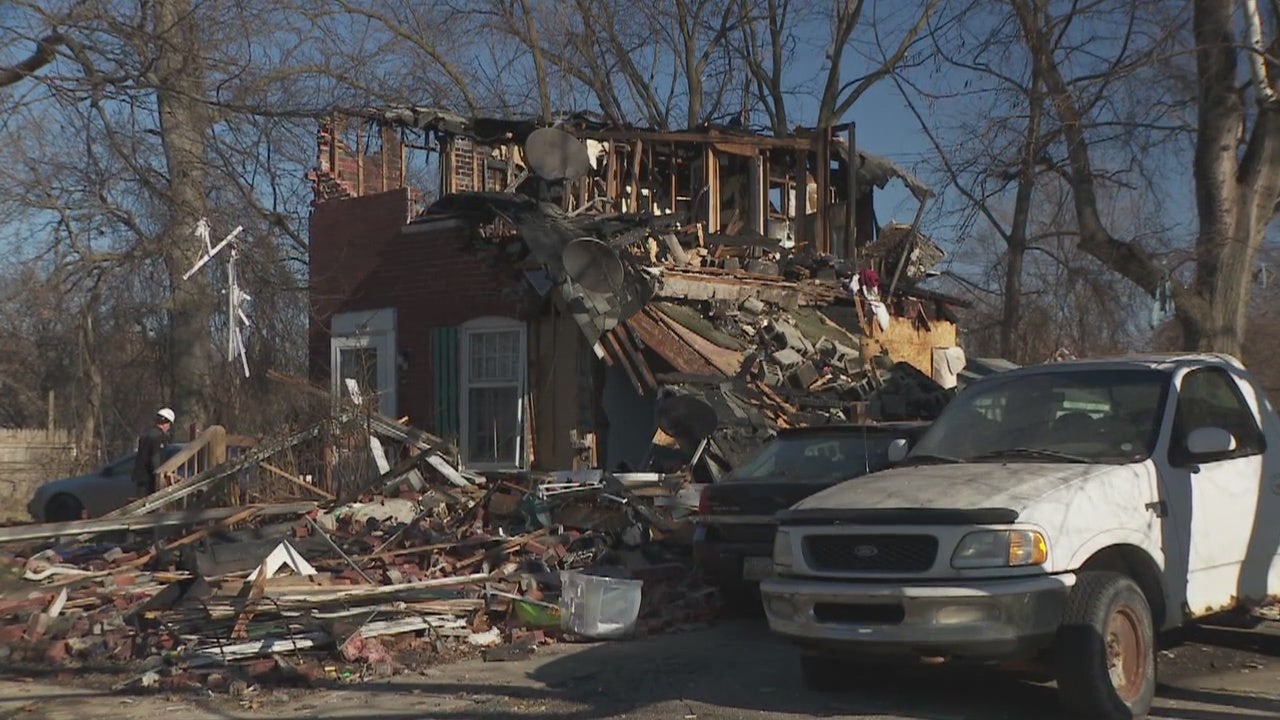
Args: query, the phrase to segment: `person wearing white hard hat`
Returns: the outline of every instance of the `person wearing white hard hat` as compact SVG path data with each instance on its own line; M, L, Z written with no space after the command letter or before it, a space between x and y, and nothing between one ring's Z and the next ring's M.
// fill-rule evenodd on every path
M163 462L162 452L169 439L169 432L175 419L174 411L166 407L157 411L153 424L139 436L132 479L142 497L156 492L156 471Z

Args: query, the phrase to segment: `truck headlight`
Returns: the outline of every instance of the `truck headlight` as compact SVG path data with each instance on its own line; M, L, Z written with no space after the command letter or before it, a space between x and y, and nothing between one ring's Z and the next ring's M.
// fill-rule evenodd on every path
M1032 566L1045 563L1048 559L1046 538L1039 532L1028 530L1010 530L1006 531L985 531L970 533L961 540L953 554L951 566L958 569Z
M782 571L787 571L791 569L793 565L793 560L791 536L787 530L779 529L775 534L772 556L775 570Z

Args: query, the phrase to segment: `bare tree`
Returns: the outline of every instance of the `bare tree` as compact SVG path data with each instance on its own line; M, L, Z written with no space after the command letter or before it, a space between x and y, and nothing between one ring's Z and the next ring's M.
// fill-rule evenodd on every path
M1019 349L1022 331L1023 273L1026 254L1040 238L1029 237L1033 205L1041 175L1052 168L1045 155L1050 132L1046 125L1046 102L1041 78L1034 67L1018 72L1025 58L1019 51L1021 45L993 19L989 3L973 3L950 22L932 27L929 35L938 67L961 78L944 88L925 89L898 75L893 78L907 105L937 154L931 163L942 178L964 201L969 211L958 215L964 220L953 228L962 237L977 223L985 223L1003 242L1004 252L999 266L1003 269L998 352L1011 360L1025 355ZM917 105L918 98L941 112L927 118Z
M1199 227L1195 241L1192 277L1186 281L1174 276L1171 288L1184 343L1189 348L1240 353L1246 332L1251 282L1256 256L1280 196L1280 110L1270 63L1261 59L1274 50L1275 38L1264 37L1263 28L1277 27L1277 7L1270 2L1264 11L1255 0L1245 0L1243 32L1237 26L1237 4L1231 0L1193 0L1190 52L1194 52L1196 76L1196 132L1192 167ZM1072 90L1072 72L1102 76L1097 85L1105 90L1135 70L1127 44L1112 46L1105 68L1078 69L1072 66L1081 53L1067 53L1061 39L1087 33L1098 25L1076 3L1052 3L1045 0L1010 0L1018 25L1061 124L1082 249L1153 296L1170 275L1149 249L1114 232L1102 219L1097 181L1099 117L1107 96L1100 92L1085 96ZM1126 4L1130 30L1168 5L1136 1ZM1242 58L1247 61L1251 79L1242 89L1237 82ZM1096 42L1093 49L1100 54L1109 48ZM1144 43L1147 39L1130 33L1131 40Z
M941 0L923 0L913 3L884 3L884 8L875 0L832 0L825 6L781 0L737 0L741 20L739 51L750 77L749 86L775 134L789 133L792 116L786 99L794 92L797 79L789 72L796 46L824 47L824 69L816 96L819 104L814 120L817 127L830 127L838 123L871 87L901 69ZM848 79L846 59L856 56L864 63L865 72ZM885 34L896 34L887 47Z
M0 67L0 88L15 84L51 63L56 56L57 48L63 43L64 39L60 33L52 33L38 39L35 44L35 50L29 57L9 67Z
M932 59L924 72L894 74L894 82L933 148L935 154L924 162L950 191L943 199L947 230L961 241L972 232L992 232L1004 244L1001 267L999 353L1011 358L1023 357L1024 303L1034 309L1022 290L1028 253L1067 258L1060 244L1078 239L1074 219L1060 219L1045 226L1045 217L1056 217L1066 197L1060 192L1067 167L1062 125L1054 112L1041 67L1033 62L1006 0L982 0L964 4L954 13L930 22L928 30ZM1092 121L1096 147L1118 163L1095 170L1094 183L1105 189L1108 201L1103 209L1136 207L1137 196L1152 194L1153 187L1140 177L1155 170L1147 158L1147 148L1161 140L1190 133L1190 125L1174 123L1158 129L1146 121L1154 114L1141 108L1152 96L1137 86L1148 79L1082 73L1067 84L1073 96L1094 98L1110 89L1113 95ZM1124 52L1127 66L1152 65L1163 44L1140 38L1155 26L1154 16L1142 28L1129 27L1117 40L1134 47ZM1076 38L1064 34L1054 37L1059 52L1066 54L1078 47ZM1150 232L1150 219L1123 216L1126 227ZM1080 262L1056 263L1058 270L1070 273Z
M0 175L8 190L0 205L21 268L14 270L42 293L17 297L30 305L12 305L11 317L43 307L67 320L44 331L68 370L53 378L49 356L15 358L11 367L28 372L33 386L56 384L84 441L132 434L132 425L158 404L173 404L188 422L230 422L235 397L246 392L210 334L224 324L216 267L182 280L202 249L192 232L197 219L206 215L223 231L242 223L249 231L243 273L256 306L265 311L260 328L280 334L250 341L254 359L268 357L280 367L298 370L303 362L305 240L301 231L309 199L303 174L314 156L313 114L329 69L313 64L299 41L301 21L279 17L273 4L82 0L60 4L14 2L16 16L33 31L58 33L59 49L42 71L0 93L0 116L13 134ZM262 62L277 55L288 62Z

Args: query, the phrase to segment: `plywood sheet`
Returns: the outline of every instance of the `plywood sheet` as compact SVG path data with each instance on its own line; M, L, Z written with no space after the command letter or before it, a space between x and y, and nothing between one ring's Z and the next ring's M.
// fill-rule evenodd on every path
M939 319L930 323L931 328L926 330L911 319L895 316L890 319L889 329L881 331L877 325L873 331L873 338L886 349L891 359L897 362L907 362L931 377L933 376L933 349L941 347L952 347L957 345L957 329L955 325L947 321Z

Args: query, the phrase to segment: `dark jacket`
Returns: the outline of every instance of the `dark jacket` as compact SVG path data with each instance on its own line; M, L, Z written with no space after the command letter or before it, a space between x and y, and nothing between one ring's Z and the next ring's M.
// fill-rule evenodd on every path
M163 449L168 440L168 435L158 427L152 426L139 437L136 456L132 476L133 483L145 494L150 494L156 492L156 471L163 463Z

